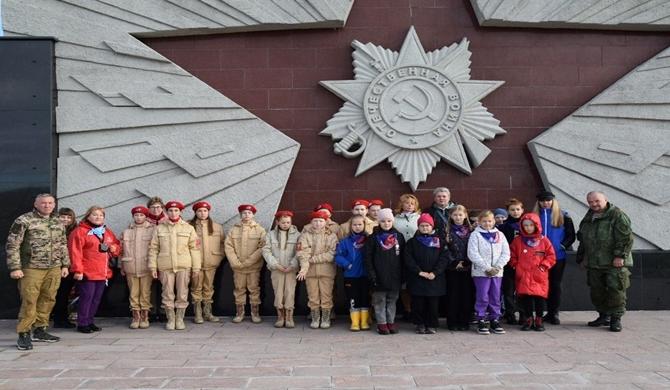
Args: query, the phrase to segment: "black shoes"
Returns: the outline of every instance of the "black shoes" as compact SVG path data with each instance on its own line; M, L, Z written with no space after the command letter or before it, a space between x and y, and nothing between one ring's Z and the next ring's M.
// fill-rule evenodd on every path
M37 342L46 342L50 343L57 342L61 339L59 337L52 335L46 332L46 327L38 327L33 330L31 340Z
M92 324L89 325L89 327L92 331L97 332L102 330L103 329L99 327L92 323Z
M529 331L533 329L534 327L533 319L531 318L527 318L523 324L521 328L521 331Z
M479 320L477 327L478 329L478 333L482 335L490 335L489 324L488 322L483 320Z
M93 329L91 329L90 325L86 326L77 326L77 331L81 333L92 333L94 332Z
M518 322L514 313L508 313L510 314L506 314L504 318L505 318L505 322L509 325L514 325L519 323L519 320Z
M30 332L20 332L19 335L17 342L17 349L20 350L32 350L33 348Z
M549 313L544 316L544 322L547 322L553 325L560 325L561 321L560 323L559 314L557 313Z
M423 325L416 325L415 328L415 333L418 334L424 334L426 333L425 328Z
M58 321L54 320L54 323L53 328L71 329L76 327L77 326L68 321Z
M609 330L613 332L621 332L622 328L621 322L621 318L612 316L610 322L609 326Z
M491 320L490 327L491 331L495 334L504 334L506 333L504 329L501 325L498 320L493 320L492 322Z
M599 314L598 318L594 320L587 323L588 326L591 327L610 326L610 316L602 313L599 313Z

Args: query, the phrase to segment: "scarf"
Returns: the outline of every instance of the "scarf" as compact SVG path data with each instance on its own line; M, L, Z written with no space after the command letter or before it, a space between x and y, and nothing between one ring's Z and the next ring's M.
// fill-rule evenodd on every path
M165 215L166 214L162 213L159 215L157 215L157 216L150 213L148 213L147 218L152 221L153 221L154 224L157 224L159 220L163 218Z
M458 225L452 224L450 227L451 232L455 234L457 236L462 239L468 237L470 233L469 228L465 225Z
M493 244L494 243L498 242L498 236L497 231L480 231L481 236L488 242Z
M431 248L439 248L440 246L440 242L439 237L431 235L418 235L420 236L416 236L416 238L420 243L426 247Z
M522 236L522 239L526 246L527 245L529 247L534 247L538 246L540 242L539 237L535 236Z
M176 219L168 218L169 221L176 224L181 218L182 217L177 217Z
M366 238L366 235L362 233L352 233L351 236L353 240L353 247L357 250L361 250L364 246Z
M398 246L398 242L396 233L392 232L386 232L382 231L377 235L377 239L380 245L384 250L388 250L394 247Z
M102 240L106 229L104 225L98 226L96 226L91 224L92 228L87 234L88 235L94 235L99 238L98 239Z

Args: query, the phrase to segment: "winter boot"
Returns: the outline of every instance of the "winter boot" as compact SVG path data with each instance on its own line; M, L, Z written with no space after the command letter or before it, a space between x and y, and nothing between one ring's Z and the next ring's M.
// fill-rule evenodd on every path
M145 329L149 328L149 310L141 310L140 313L140 319L139 328L141 329Z
M381 335L389 335L390 333L389 329L387 324L377 324L377 332Z
M219 322L221 321L218 317L213 315L212 312L212 303L210 302L204 302L203 305L203 316L205 321L212 322Z
M244 320L245 312L245 306L243 305L236 305L236 314L232 320L233 323L240 323Z
M368 308L362 308L360 312L361 313L360 322L360 329L363 330L369 330L370 328L370 317Z
M175 316L175 312L174 308L165 308L165 312L167 317L167 321L165 327L166 330L175 330L175 323L176 321Z
M600 312L598 318L594 320L587 323L588 326L590 327L609 326L610 324L610 316L606 314Z
M316 310L311 310L311 319L310 328L314 329L318 329L320 324L321 318L321 314L320 309L314 309Z
M281 328L285 326L286 319L285 318L285 310L283 309L277 309L277 320L274 324L274 327L279 328Z
M322 309L321 319L320 328L322 329L326 329L330 328L331 324L331 309Z
M33 345L31 340L31 336L30 332L20 332L19 335L17 342L17 349L20 350L31 350L33 349Z
M533 329L534 324L532 315L531 317L527 317L521 328L521 331L528 331L532 329Z
M259 313L260 307L259 305L253 305L252 303L251 308L251 319L253 323L261 323L262 321L262 319Z
M352 331L360 331L361 329L361 311L359 310L351 310L350 313L351 324L350 329Z
M537 315L535 318L534 323L534 330L540 332L545 331L545 328L543 324L543 318L541 315Z
M204 323L202 308L202 303L199 301L195 301L197 302L193 302L194 310L194 317L193 322L197 324L201 324Z
M293 316L293 309L285 309L285 327L288 328L294 328L295 326L295 324Z
M140 311L138 310L133 310L131 311L132 315L132 319L130 325L129 324L130 329L137 329L139 328L140 320Z
M184 322L185 308L177 308L176 310L175 329L178 330L183 330L186 328Z
M611 318L609 326L609 330L613 332L621 332L622 330L621 317L611 316Z

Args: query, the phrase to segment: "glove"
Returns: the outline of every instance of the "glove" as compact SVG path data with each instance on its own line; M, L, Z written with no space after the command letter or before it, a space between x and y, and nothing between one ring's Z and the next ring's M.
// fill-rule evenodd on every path
M496 276L498 274L499 270L498 268L494 267L491 268L485 272L487 276L492 277Z

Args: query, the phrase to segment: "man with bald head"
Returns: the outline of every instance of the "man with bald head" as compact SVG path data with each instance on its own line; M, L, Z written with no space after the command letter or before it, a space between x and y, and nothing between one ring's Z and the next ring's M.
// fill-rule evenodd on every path
M587 199L589 210L581 221L578 234L579 245L577 253L577 262L587 270L587 281L590 288L591 299L599 314L597 319L588 323L590 327L609 326L609 331L618 332L622 329L621 320L626 308L626 291L630 284L630 272L627 268L633 266L632 252L633 238L630 219L624 212L608 201L604 193L597 191L587 193Z

